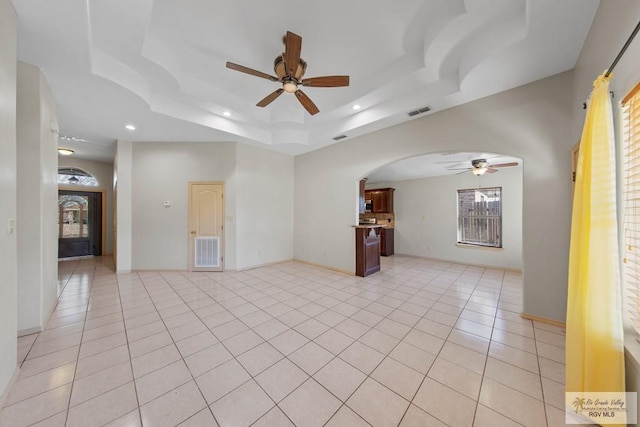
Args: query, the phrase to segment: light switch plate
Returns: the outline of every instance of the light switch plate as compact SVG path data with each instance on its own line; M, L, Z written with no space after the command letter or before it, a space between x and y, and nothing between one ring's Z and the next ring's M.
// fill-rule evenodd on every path
M7 230L7 234L13 234L13 233L15 229L15 223L14 219L8 219Z

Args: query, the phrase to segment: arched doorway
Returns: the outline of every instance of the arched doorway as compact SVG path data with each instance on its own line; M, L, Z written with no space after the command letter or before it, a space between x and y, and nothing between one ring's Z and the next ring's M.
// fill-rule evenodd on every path
M392 162L368 172L360 193L371 194L379 190L393 190L390 211L382 214L359 204L359 223L365 223L369 220L393 228L394 251L401 254L490 267L522 270L523 198L523 159L506 154L476 151L450 151L423 154ZM367 197L359 197L366 202Z
M78 168L60 167L58 173L59 194L58 199L58 258L64 258L95 255L102 255L103 230L103 192L90 188L98 185L96 178L86 171Z

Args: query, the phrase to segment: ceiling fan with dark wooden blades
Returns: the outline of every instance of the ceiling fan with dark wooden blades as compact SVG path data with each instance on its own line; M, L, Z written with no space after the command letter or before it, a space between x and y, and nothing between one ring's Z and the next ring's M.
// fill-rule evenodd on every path
M307 64L301 57L302 37L288 31L282 38L285 45L285 52L275 58L274 67L275 76L250 68L230 62L225 63L227 68L272 81L281 83L282 87L268 95L255 105L264 107L270 104L284 92L293 93L304 108L313 116L320 110L307 95L299 89L299 86L316 87L342 87L349 86L349 76L324 76L307 78L303 79Z
M518 162L513 162L497 164L489 164L486 159L475 159L471 161L471 168L460 168L448 169L451 170L461 170L464 172L458 172L461 174L470 171L475 175L482 175L485 173L493 173L498 172L499 168L507 167L518 166Z

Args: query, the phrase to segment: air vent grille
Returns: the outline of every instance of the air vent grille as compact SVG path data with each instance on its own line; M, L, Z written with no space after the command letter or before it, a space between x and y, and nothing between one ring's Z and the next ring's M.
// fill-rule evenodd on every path
M333 138L336 141L338 141L347 137L346 135L340 135Z
M197 268L215 268L220 267L220 240L218 236L208 236L204 237L195 237L195 261L194 266Z
M427 112L431 110L431 107L427 106L420 108L409 112L408 115L411 117Z

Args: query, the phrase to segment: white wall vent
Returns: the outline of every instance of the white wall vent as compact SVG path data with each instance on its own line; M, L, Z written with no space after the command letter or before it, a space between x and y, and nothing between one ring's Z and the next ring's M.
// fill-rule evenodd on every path
M424 106L426 107L419 108L408 113L407 114L412 117L429 111L431 110L430 106Z
M195 237L195 259L194 268L216 268L220 267L220 238L216 236L209 236L205 237Z

